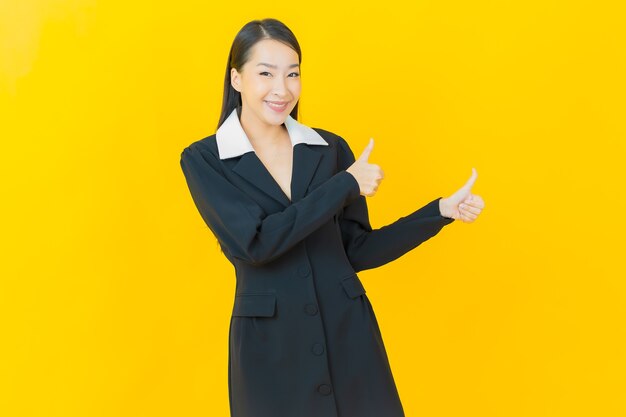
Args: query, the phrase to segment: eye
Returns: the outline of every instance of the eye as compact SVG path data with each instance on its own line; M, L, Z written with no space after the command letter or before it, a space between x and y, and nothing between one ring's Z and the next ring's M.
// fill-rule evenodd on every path
M298 77L300 74L297 72L293 72L289 75L296 75L293 77L292 78ZM269 74L272 75L268 72L267 71L259 73L259 75Z

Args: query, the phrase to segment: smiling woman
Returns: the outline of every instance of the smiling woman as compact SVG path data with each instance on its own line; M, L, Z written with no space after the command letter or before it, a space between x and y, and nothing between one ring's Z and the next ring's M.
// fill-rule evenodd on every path
M444 226L458 219L471 223L485 206L481 198L470 193L476 172L460 190L446 199L439 198L382 228L371 229L366 198L374 195L384 175L379 166L368 162L373 140L356 159L346 140L327 130L309 127L296 120L301 88L300 72L301 52L294 34L282 23L272 18L248 22L235 37L228 59L222 110L216 133L193 143L183 150L180 161L193 201L236 271L236 287L229 333L229 393L231 417L400 417L404 415L374 311L357 272L390 263L438 233Z
M290 186L292 173L292 144L283 122L286 114L297 112L297 104L300 96L301 86L299 70L300 60L295 50L283 43L272 39L265 39L257 42L250 49L250 60L240 67L241 72L235 68L231 68L230 80L234 89L240 93L242 104L240 118L241 124L257 155L285 194L291 200Z

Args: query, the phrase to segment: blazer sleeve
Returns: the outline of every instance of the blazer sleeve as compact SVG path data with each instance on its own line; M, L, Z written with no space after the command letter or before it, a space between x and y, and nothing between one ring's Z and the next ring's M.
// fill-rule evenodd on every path
M439 208L439 197L408 215L400 218L392 223L373 230L370 224L366 197L360 195L344 207L338 218L345 250L349 260L356 272L381 266L398 258L435 235L446 225L452 223L454 219L441 216ZM354 155L346 141L340 137L339 167L344 170L355 161Z
M246 194L226 179L221 173L221 165L217 156L210 151L202 149L195 143L184 149L181 154L180 164L193 200L202 218L217 238L222 248L233 257L254 265L262 265L279 257L338 213L343 206L360 195L360 188L356 179L348 172L344 170L338 172L306 196L281 211L267 215L261 207Z

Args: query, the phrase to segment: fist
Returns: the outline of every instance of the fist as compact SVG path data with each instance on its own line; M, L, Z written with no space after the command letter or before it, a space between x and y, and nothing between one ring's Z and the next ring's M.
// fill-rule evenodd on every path
M471 190L477 177L477 171L472 167L472 174L468 181L458 190L449 197L440 199L439 205L442 216L469 223L474 222L485 207L483 199L478 195L472 193Z
M360 188L360 194L366 196L373 196L376 192L380 183L384 177L384 173L378 165L374 164L368 163L368 159L373 148L374 142L372 137L361 154L350 167L345 170L354 176L358 183Z

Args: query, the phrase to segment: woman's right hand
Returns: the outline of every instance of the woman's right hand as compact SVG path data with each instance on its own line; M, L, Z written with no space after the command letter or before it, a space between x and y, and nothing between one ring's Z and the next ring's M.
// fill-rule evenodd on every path
M370 141L362 153L349 168L345 169L354 176L358 183L360 188L360 195L373 196L376 192L380 183L384 177L384 173L378 165L369 163L367 161L372 150L374 142L372 137Z

